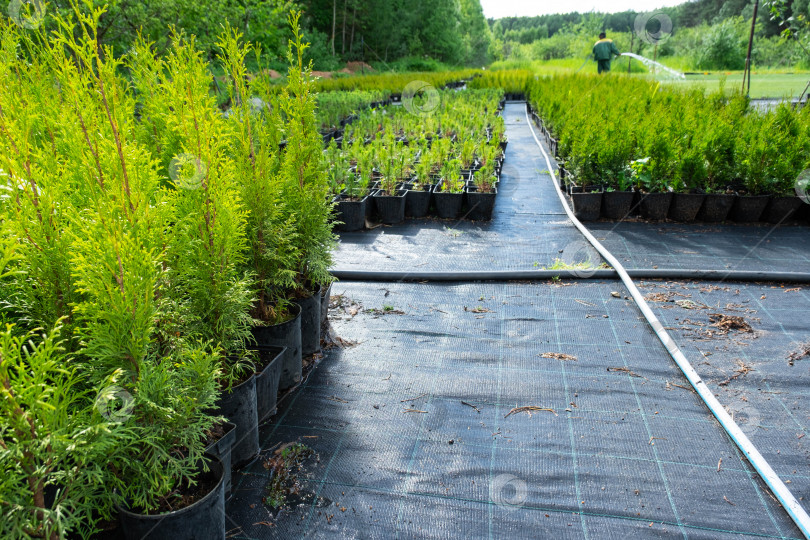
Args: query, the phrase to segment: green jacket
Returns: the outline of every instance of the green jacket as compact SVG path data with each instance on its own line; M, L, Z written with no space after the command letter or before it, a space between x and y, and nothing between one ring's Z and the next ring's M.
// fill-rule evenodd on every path
M602 39L596 42L593 49L594 60L611 60L613 55L619 56L622 53L617 49L612 40L605 38L607 39Z

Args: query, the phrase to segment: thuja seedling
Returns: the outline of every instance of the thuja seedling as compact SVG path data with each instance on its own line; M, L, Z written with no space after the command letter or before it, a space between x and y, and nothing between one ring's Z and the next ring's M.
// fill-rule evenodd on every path
M394 311L394 306L390 305L384 305L383 307L383 311L386 312L390 312Z

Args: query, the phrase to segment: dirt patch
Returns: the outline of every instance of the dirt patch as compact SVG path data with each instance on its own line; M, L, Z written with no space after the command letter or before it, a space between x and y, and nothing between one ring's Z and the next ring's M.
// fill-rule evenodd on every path
M302 491L302 480L298 478L303 472L305 464L309 459L317 456L312 449L301 443L295 442L286 444L274 451L273 455L262 463L264 468L272 472L271 479L267 486L267 495L263 498L263 502L272 508L277 509L287 504L290 500L300 496Z
M363 306L359 303L341 294L330 296L329 309L329 319L339 319L344 318L337 315L341 312L349 318L356 316L359 312L363 310Z
M735 330L748 333L753 333L753 328L745 321L743 317L739 316L728 315L720 313L709 313L709 318L712 323L711 326L715 327L721 330L721 333L726 334L732 330Z
M357 61L347 62L345 69L344 67L341 71L343 72L350 73L356 73L362 71L374 72L374 69L368 64L363 62Z

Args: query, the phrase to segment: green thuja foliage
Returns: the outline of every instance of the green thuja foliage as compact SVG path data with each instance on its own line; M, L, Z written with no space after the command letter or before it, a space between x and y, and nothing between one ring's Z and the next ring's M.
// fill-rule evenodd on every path
M78 297L72 282L69 258L72 240L67 231L77 203L72 185L82 173L65 154L73 156L82 151L76 149L82 139L78 127L60 125L59 121L65 100L50 68L42 61L29 62L28 57L41 55L43 48L30 33L18 34L19 28L6 19L0 22L0 108L0 219L7 221L8 234L18 240L20 258L15 265L26 277L3 288L2 308L17 320L18 324L30 330L39 327L53 328L57 320L63 319L63 335L68 349L76 348L71 338L73 325L71 305Z
M232 106L229 112L230 147L234 162L236 184L246 211L246 239L247 255L244 265L253 278L251 286L253 303L250 313L255 320L266 322L280 322L286 315L286 292L296 286L298 260L302 256L298 242L297 215L291 211L285 199L284 184L280 171L284 153L278 148L284 134L284 121L281 116L282 111L269 79L258 75L249 85L245 62L251 51L261 60L260 51L242 42L238 33L227 29L219 38L220 60L228 76L228 93Z
M3 518L0 522L0 535L4 538L38 538L55 539L75 535L88 538L93 529L93 524L104 512L104 505L98 502L104 498L107 456L121 451L131 433L118 424L107 421L93 406L93 393L88 391L80 371L70 366L60 340L60 324L51 333L33 332L19 333L11 323L0 329L0 502Z
M157 165L150 153L136 140L133 118L135 103L128 85L119 75L120 64L109 50L100 50L96 44L100 9L86 15L77 11L78 27L63 21L47 57L56 67L56 76L69 105L64 111L66 125L82 124L82 117L95 126L84 135L84 151L77 162L86 172L83 183L76 184L86 202L70 226L73 243L70 262L77 290L83 295L74 307L82 344L77 361L98 388L97 408L110 394L127 397L132 403L121 414L107 415L130 435L108 457L104 483L109 493L95 503L104 512L115 499L142 511L156 508L177 489L193 481L200 468L203 449L203 434L215 420L209 413L217 396L219 358L190 338L168 356L157 356L153 340L158 320L158 285L170 271L162 258L168 224L173 221L176 229L181 200L177 194L162 187Z
M245 230L247 215L240 196L235 163L229 158L233 124L222 117L209 90L212 77L207 65L195 48L194 41L175 34L172 47L164 62L163 70L137 69L134 73L156 73L161 105L168 107L163 113L166 126L177 140L179 154L174 156L168 166L175 206L171 220L172 226L166 237L166 284L162 293L173 301L164 304L178 311L169 315L178 322L184 338L212 343L223 359L226 379L233 382L241 365L226 360L229 355L242 353L252 321L248 313L253 300L250 289L251 279L244 272L246 244ZM135 49L138 58L150 55L147 44L141 43Z
M304 54L308 46L303 41L300 25L300 12L294 12L288 17L294 38L289 42L288 53L289 68L287 85L282 91L279 105L285 117L284 132L288 140L279 171L284 203L288 213L295 217L297 260L294 267L296 272L296 286L294 294L305 295L312 284L326 284L332 279L328 271L332 261L331 253L336 241L331 225L332 204L328 197L329 189L322 150L322 139L318 131L318 123L315 116L316 100L313 86L312 67L304 63Z

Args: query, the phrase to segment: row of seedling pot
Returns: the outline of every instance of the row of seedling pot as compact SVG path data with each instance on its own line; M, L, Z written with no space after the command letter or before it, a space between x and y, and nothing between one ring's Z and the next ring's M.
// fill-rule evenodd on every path
M528 110L564 171L563 186L569 190L577 215L584 219L617 219L636 214L648 220L660 220L749 223L754 222L785 223L802 217L806 212L810 182L805 175L810 167L810 115L785 103L765 112L751 107L748 98L742 94L708 93L663 86L636 78L618 77L607 79L583 75L565 75L527 81Z
M471 176L459 173L457 168L454 173L431 177L427 182L420 182L416 176L409 181L396 183L392 189L384 189L381 182L374 182L363 197L351 197L344 194L336 196L336 229L345 232L361 230L367 223L381 223L387 225L393 225L412 218L436 217L440 219L467 219L475 221L487 221L491 219L499 184L499 173L490 174L480 169ZM474 179L476 174L480 176L478 180Z
M434 104L436 108L429 116L412 114L402 107L371 111L362 115L347 129L343 139L331 142L324 153L329 164L330 183L336 206L336 229L344 232L362 229L366 223L396 224L407 218L419 218L434 216L444 219L466 218L476 220L491 219L507 142L502 118L499 114L501 98L497 91L464 91L441 92L441 101ZM473 111L479 111L477 119Z
M774 224L788 223L802 216L803 199L795 195L748 195L743 185L728 186L722 191L708 193L698 188L678 192L668 186L658 192L644 189L650 175L648 165L649 159L640 159L629 163L622 177L600 185L579 185L562 164L557 175L561 189L565 190L570 198L575 216L581 221L608 220L621 220L632 217L655 221L671 220L679 222L707 222L714 223L726 221L741 223L764 222ZM559 142L546 127L536 112L527 104L533 121L538 128L548 148L558 157Z
M260 427L276 414L279 393L291 389L302 380L302 358L319 352L321 329L327 321L330 287L316 289L313 295L298 300L290 309L293 317L287 321L274 325L253 327L252 353L248 372L229 389L222 391L211 413L224 419L209 430L204 451L209 470L200 472L198 481L213 486L206 495L191 505L179 510L154 514L145 514L132 511L124 505L117 505L121 537L139 539L152 535L162 538L221 538L225 525L225 504L233 495L233 472L251 463L260 453Z
M647 192L635 188L619 191L601 186L578 187L573 181L562 187L568 190L576 217L582 221L592 221L600 219L617 220L638 216L644 219L655 221L671 220L679 222L702 222L715 223L729 221L740 223L763 222L773 224L783 224L806 218L804 201L796 196L751 195L736 192L731 188L722 193L686 192Z

